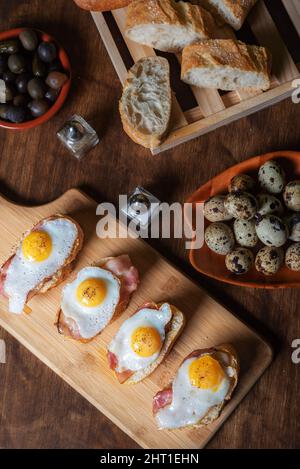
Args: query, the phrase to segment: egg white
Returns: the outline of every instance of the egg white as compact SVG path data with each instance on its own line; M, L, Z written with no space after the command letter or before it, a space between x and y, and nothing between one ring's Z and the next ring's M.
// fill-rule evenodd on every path
M161 343L163 344L165 337L165 326L168 324L172 317L172 312L169 304L165 303L157 310L149 308L143 308L124 322L112 341L109 347L109 351L113 353L117 358L118 364L116 368L116 372L121 372L126 370L137 371L145 368L154 362L158 357L160 353L160 350L149 357L141 357L134 352L131 347L131 336L136 329L140 327L148 327L155 328L158 332L161 338Z
M62 295L61 308L65 317L73 319L77 324L80 335L83 339L91 339L101 332L105 328L112 318L114 314L120 298L120 280L109 271L98 267L91 266L83 269L79 272L76 279L64 287ZM87 307L78 302L76 295L77 289L81 283L90 278L95 278L103 280L106 286L106 294L103 303L95 307Z
M38 229L45 232L51 237L52 243L52 250L50 256L42 262L32 262L25 258L22 251L22 242L21 242L13 259L8 269L4 285L4 290L9 298L9 312L18 314L22 313L29 293L33 290L46 278L50 278L62 267L72 251L76 239L78 235L78 231L75 225L70 220L62 218L47 220L40 225ZM24 237L25 238L30 232L29 230Z
M171 404L159 410L156 415L157 422L160 429L173 429L197 424L207 413L210 408L223 402L228 392L230 385L230 377L232 374L232 369L229 367L223 367L225 375L216 393L209 389L201 389L191 384L189 377L189 365L197 358L193 357L184 361L178 371L173 383L173 396Z

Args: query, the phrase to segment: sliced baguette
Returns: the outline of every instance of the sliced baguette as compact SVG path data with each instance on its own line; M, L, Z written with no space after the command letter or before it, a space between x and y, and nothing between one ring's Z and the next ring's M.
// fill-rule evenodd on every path
M127 19L125 31L127 37L137 43L152 47L158 50L169 52L180 52L185 46L199 41L200 40L215 37L216 25L214 20L211 14L200 6L181 1L180 0L177 4L175 0L135 0L129 6L127 10Z
M171 113L171 102L172 104L170 81L170 71L167 59L155 56L140 59L130 70L124 87L122 96L119 105L120 114L124 130L131 139L137 143L147 148L154 148L159 145L169 128Z
M224 344L210 348L196 350L186 357L183 361L180 366L187 360L194 357L197 358L204 355L211 355L219 361L223 367L228 367L231 369L230 384L229 388L224 400L220 404L210 407L207 413L195 424L188 426L194 428L199 428L208 425L218 418L222 410L226 404L231 398L233 392L237 385L239 376L240 368L239 359L236 351L231 344ZM153 400L153 410L154 418L158 412L155 408L155 402L160 393L167 391L172 390L172 381L164 390L157 393ZM166 402L166 406L172 404Z
M181 78L185 83L196 86L206 88L213 88L230 91L242 88L252 88L266 90L270 88L270 79L271 57L268 51L263 47L247 45L239 41L232 39L219 39L215 40L207 40L197 44L188 46L183 50Z
M208 10L218 18L229 24L231 26L236 30L239 30L243 24L252 7L256 4L257 0L192 0L192 3L199 4Z

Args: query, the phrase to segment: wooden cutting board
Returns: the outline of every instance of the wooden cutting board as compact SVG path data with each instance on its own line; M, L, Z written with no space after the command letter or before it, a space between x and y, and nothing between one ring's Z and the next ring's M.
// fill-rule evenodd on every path
M96 234L96 203L78 190L70 190L59 199L47 205L33 208L27 208L15 205L0 197L0 263L7 259L24 231L43 218L56 213L69 214L81 224L85 234L85 244L76 266L77 270L104 257L128 253L140 272L141 282L138 290L134 295L127 311L89 344L81 344L59 335L54 324L59 305L62 285L43 295L35 296L28 305L32 308L32 314L19 316L7 313L7 300L0 298L0 325L4 328L83 396L144 448L170 448L191 449L202 448L214 434L262 374L272 360L272 349L262 338L209 296L206 292L172 266L142 240L132 239L99 239ZM212 346L229 341L236 347L241 359L241 374L239 384L234 396L218 420L206 428L169 431L158 431L151 413L153 395L168 383L184 357L194 349ZM106 347L124 319L130 316L138 306L151 299L157 302L170 301L187 315L187 326L170 355L158 369L142 383L134 386L120 385L107 365Z

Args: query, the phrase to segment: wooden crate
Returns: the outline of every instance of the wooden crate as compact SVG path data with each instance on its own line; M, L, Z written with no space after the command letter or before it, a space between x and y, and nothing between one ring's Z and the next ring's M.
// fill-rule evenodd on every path
M218 90L190 87L180 81L180 57L172 54L161 53L150 48L135 43L127 39L124 33L124 29L126 17L126 8L121 9L106 13L92 12L93 18L121 82L124 83L127 75L127 69L140 58L157 54L167 57L170 61L172 86L174 93L173 118L173 127L167 138L160 146L153 149L151 153L156 154L197 137L240 118L272 105L290 96L294 90L293 81L300 76L300 0L260 0L249 15L242 29L235 35L241 40L248 43L264 45L271 51L273 57L272 78L271 89L265 92L258 91L240 90L236 92L223 92ZM231 37L235 34L228 27L228 36Z

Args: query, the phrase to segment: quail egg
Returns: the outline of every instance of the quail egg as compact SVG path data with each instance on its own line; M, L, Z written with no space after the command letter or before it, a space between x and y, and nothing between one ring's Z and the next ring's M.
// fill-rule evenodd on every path
M281 267L283 263L284 255L282 248L273 247L269 247L265 246L257 253L255 261L255 266L257 271L267 276L272 275L278 272Z
M285 261L286 265L290 270L295 271L300 271L300 242L293 244L287 249L285 257Z
M225 262L227 269L233 273L238 275L243 274L248 272L252 266L254 261L254 257L251 251L247 249L240 247L230 252L225 258Z
M223 195L218 195L213 197L212 197L205 202L204 207L204 215L206 219L212 222L217 222L224 221L232 219L232 217L227 211L224 206L225 196Z
M230 182L228 187L228 191L231 192L241 191L246 192L251 192L253 191L255 187L255 183L254 179L250 176L246 174L241 174L233 177Z
M274 196L269 194L260 194L257 196L258 204L258 215L259 213L262 217L263 216L270 214L274 214L279 215L283 213L283 206L280 200Z
M281 193L284 187L285 183L285 174L283 170L275 160L269 160L261 166L258 173L258 177L259 183L262 188L268 192L273 194L277 194Z
M257 201L253 195L246 192L232 192L226 196L224 204L227 211L231 215L235 218L242 220L248 220L254 217L257 210Z
M296 180L287 184L284 190L283 196L286 206L290 209L297 212L300 212L300 180Z
M214 252L221 255L225 255L229 253L233 249L234 245L234 236L232 231L230 227L223 223L211 223L207 228L205 232L205 241L208 247Z
M236 240L239 245L250 248L255 247L258 241L258 237L256 231L255 223L254 220L235 220L234 223L233 228Z
M256 232L258 237L265 245L270 246L280 247L284 245L288 238L288 231L287 227L283 221L278 217L274 215L267 215L263 217L257 217L256 224Z
M287 218L287 222L289 229L289 234L290 232L289 239L295 242L300 242L300 213L296 213Z

